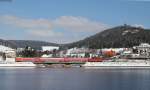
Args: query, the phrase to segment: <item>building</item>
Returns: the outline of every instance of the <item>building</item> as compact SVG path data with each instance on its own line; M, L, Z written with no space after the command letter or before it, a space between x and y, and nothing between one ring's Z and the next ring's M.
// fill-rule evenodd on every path
M80 58L87 57L91 57L89 58L94 57L98 57L99 51L99 50L92 49L86 48L75 48L77 47L69 49L68 48L66 55L68 57L82 57Z
M103 54L107 52L112 52L112 51L117 54L121 54L125 51L129 49L127 48L103 48L105 49L101 49L102 54Z
M59 50L59 46L42 46L42 51L48 51Z
M68 57L85 57L85 52L88 50L84 48L75 48L77 47L69 49L68 48L66 55Z
M138 46L134 46L133 49L137 51L136 52L142 56L150 56L150 44L146 43L142 43Z
M1 61L3 57L4 60L4 56L6 58L15 58L16 56L16 50L6 46L0 45L0 59Z
M12 48L1 45L0 46L0 52L13 51L15 49L12 49Z

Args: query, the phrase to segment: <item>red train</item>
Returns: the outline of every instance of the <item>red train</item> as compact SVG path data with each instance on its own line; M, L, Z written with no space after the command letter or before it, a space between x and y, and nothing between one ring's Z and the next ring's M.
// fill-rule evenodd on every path
M39 63L43 63L47 62L48 63L57 63L62 62L60 63L65 62L63 63L68 62L101 62L104 60L101 58L35 58L37 57L33 58L27 58L17 57L16 60L16 62L28 62Z

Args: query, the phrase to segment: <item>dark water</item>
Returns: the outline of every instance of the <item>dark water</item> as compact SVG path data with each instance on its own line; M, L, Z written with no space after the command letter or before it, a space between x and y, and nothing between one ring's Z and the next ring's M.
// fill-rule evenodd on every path
M0 71L0 90L150 90L150 69L131 69L133 70L125 69L116 70L102 69L93 69L75 68L60 68L56 69L52 68L45 68L25 69L21 69L15 68L17 69L11 69L1 68Z

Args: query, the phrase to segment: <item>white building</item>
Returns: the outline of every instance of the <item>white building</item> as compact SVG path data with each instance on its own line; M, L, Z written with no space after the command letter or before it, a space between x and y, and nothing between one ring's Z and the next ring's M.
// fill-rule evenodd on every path
M138 53L138 54L146 56L150 56L150 44L146 43L142 43L138 46L135 46L132 48L137 49Z
M75 57L86 57L86 54L89 54L89 57L93 57L97 55L93 54L91 50L87 48L75 48L77 47L69 49L68 48L66 55L66 56Z
M0 52L4 52L3 53L10 51L15 51L15 50L9 47L5 47L7 46L0 45Z
M42 51L48 51L59 50L59 46L42 46Z
M8 47L1 45L0 46L0 61L1 61L4 54L5 54L6 58L15 58L16 56L16 50L9 47Z

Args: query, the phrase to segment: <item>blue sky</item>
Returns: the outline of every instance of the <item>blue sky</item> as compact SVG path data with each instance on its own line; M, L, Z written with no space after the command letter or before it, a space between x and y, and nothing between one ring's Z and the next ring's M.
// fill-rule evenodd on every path
M96 33L115 26L122 25L125 23L132 25L138 26L142 26L146 28L150 28L149 20L150 16L150 10L149 12L150 4L150 0L13 0L10 2L7 0L6 1L2 0L0 3L0 38L3 39L8 39L27 40L25 39L32 40L40 40L59 43L66 43L75 41L79 40Z

